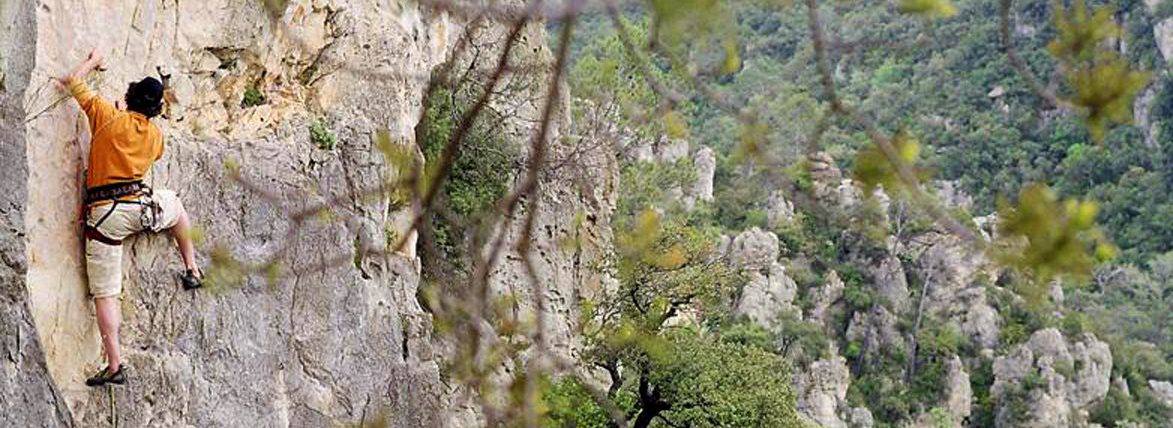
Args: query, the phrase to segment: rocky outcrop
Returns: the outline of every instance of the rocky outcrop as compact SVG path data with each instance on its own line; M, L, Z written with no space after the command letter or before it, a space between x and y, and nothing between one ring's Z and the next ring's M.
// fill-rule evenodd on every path
M1086 421L1088 410L1105 397L1109 389L1112 358L1109 346L1088 333L1075 340L1068 340L1055 328L1036 331L1026 343L1017 346L1006 356L997 358L992 366L995 379L991 392L998 402L997 425L1001 427L1018 426L1076 426Z
M728 251L731 262L747 270L754 271L764 271L777 261L779 253L779 239L774 233L765 231L755 227L742 232L734 237Z
M968 244L957 236L933 231L916 237L898 251L914 261L917 275L923 283L923 305L918 302L920 316L932 315L953 323L966 336L972 338L973 342L983 348L994 348L998 342L997 312L990 306L986 294L986 259L979 249Z
M844 178L842 173L829 153L825 152L816 152L808 155L809 171L814 186L813 193L820 202L830 206L837 206L841 203L840 186L844 183Z
M860 407L850 407L846 399L847 392L851 381L850 372L843 357L835 355L830 357L812 362L809 366L793 375L798 410L802 417L816 426L827 428L871 428L874 423L872 415L867 409Z
M712 201L714 196L713 194L714 176L716 169L716 157L714 151L708 147L703 147L694 155L694 165L696 172L696 179L690 195L700 201Z
M814 361L806 370L795 373L795 389L798 399L797 403L800 414L819 426L827 428L839 428L848 426L840 416L839 411L841 404L845 404L847 390L850 383L850 374L844 358L839 356L834 356L829 359Z
M36 55L33 48L36 35L35 2L2 2L0 6L0 76L0 398L0 425L18 427L54 427L73 426L67 407L49 373L40 337L30 308L26 277L28 267L27 250L24 240L28 170L26 155L24 120L29 112L25 109L24 94L28 86Z
M971 208L973 204L972 198L962 190L959 182L946 180L937 180L932 182L932 186L935 191L937 198L946 206L953 208L965 209L967 210Z
M0 197L2 331L18 333L0 343L17 364L0 367L0 393L21 390L0 405L28 406L17 414L39 422L98 426L114 419L124 426L324 426L369 422L382 415L391 426L458 426L477 423L472 411L444 412L461 404L441 381L442 347L433 334L430 315L419 305L420 262L410 247L400 254L383 251L390 237L401 236L413 213L382 194L368 194L401 171L383 157L374 136L385 129L392 143L413 150L423 91L433 68L450 60L464 25L457 19L424 8L415 2L236 2L47 1L32 9L27 2L2 2L5 20L17 15L24 37L0 39L5 51L28 54L5 64L2 176L6 191ZM85 388L80 380L102 361L73 224L77 211L77 171L89 137L83 117L49 82L84 55L89 43L107 50L109 71L96 75L93 86L104 96L115 99L126 81L154 73L156 65L171 73L177 101L167 118L158 118L168 145L149 182L155 187L177 190L202 230L201 263L214 250L221 289L182 293L173 279L180 263L168 236L141 236L126 242L123 347L136 386L107 392ZM554 278L545 289L551 347L571 354L576 293L602 281L587 268L608 241L614 170L596 156L584 164L603 167L560 170L542 183L535 223L533 257L539 276ZM544 84L539 77L531 92L496 100L519 114L504 136L522 148L529 141ZM492 275L492 288L516 293L524 314L532 298L518 256L510 253ZM548 61L543 27L534 23L521 36L531 61ZM486 22L474 36L486 56L502 39L506 28ZM321 120L339 140L332 150L311 143L307 124ZM563 141L569 124L566 104L558 107L550 141ZM272 275L246 275L239 269L268 260L281 253ZM329 214L294 222L290 214L331 202ZM264 192L249 191L231 181L224 165L230 165ZM261 92L266 102L254 106L241 103L245 91ZM0 412L0 425L27 426L10 412ZM272 19L265 4L284 4ZM555 144L551 159L572 151ZM584 243L572 249L562 244L573 237ZM565 220L583 214L581 226Z
M885 254L877 263L873 262L869 269L875 285L876 292L882 303L897 313L907 313L911 307L910 299L906 275L902 262L895 256L891 254Z
M889 350L902 349L907 349L907 343L905 338L898 329L898 317L882 305L873 305L869 310L855 312L850 322L845 336L847 340L861 343L865 351L871 351L881 349Z
M686 140L671 138L664 135L657 143L655 152L658 161L666 163L670 163L688 156L689 148L689 142Z
M774 190L768 197L766 210L767 216L767 224L769 228L775 229L793 220L795 211L792 203L787 200L782 191Z
M1173 62L1173 17L1162 20L1153 26L1154 36L1157 43L1158 48L1162 56L1166 62Z
M809 319L819 325L827 327L829 311L832 305L842 298L845 287L837 272L831 271L826 277L822 286L815 289L811 298L812 304L809 316Z
M960 358L955 355L946 362L945 369L946 369L944 395L944 407L951 417L954 426L963 426L963 421L967 420L971 413L971 408L973 397L969 376Z
M778 262L779 248L779 238L773 233L752 227L733 238L727 249L730 261L737 267L745 270L749 277L736 304L735 314L746 317L764 327L775 328L778 317L785 312L799 313L792 304L796 297L798 287L794 280L786 276L785 267Z
M1163 404L1173 409L1173 383L1168 381L1150 380L1148 382L1149 387Z
M735 309L736 314L748 317L752 321L768 328L774 327L780 315L785 312L796 310L792 304L797 294L797 284L786 275L782 265L775 263L770 266L768 274L763 274L759 272L751 272L749 280L744 287Z

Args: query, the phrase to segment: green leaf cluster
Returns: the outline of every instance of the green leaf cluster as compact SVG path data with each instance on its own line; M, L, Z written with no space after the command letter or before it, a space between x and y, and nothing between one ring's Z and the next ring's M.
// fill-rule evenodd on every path
M1053 191L1043 185L1032 185L1021 190L1016 207L1004 201L999 211L1000 222L998 228L1005 245L999 248L994 256L1001 262L1029 275L1030 285L1019 290L1030 305L1038 305L1043 301L1050 281L1060 276L1080 279L1088 277L1096 262L1111 260L1117 251L1094 221L1099 208L1094 202L1071 199L1060 201Z
M1150 73L1133 71L1131 64L1112 49L1104 47L1107 41L1124 35L1115 22L1113 9L1107 5L1092 11L1086 4L1085 0L1075 0L1070 8L1064 8L1061 2L1056 2L1054 18L1056 36L1047 46L1047 50L1059 61L1073 93L1068 98L1071 103L1085 110L1088 129L1096 141L1104 141L1107 127L1112 124L1129 124L1132 120L1132 101L1135 95L1147 85Z

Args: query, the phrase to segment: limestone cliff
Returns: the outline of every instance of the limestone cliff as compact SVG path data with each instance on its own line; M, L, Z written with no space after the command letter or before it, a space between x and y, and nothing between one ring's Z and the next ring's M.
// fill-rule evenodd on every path
M376 146L374 134L387 129L393 143L413 148L423 92L434 68L450 60L466 22L408 1L310 1L270 2L235 0L156 2L77 0L1 3L3 63L0 216L0 327L5 363L0 371L0 394L20 398L0 404L0 425L101 425L114 418L125 426L327 426L386 417L392 426L444 426L476 420L468 411L444 412L454 404L439 375L443 359L432 332L430 315L417 302L421 266L413 248L392 255L381 250L413 214L384 197L363 195L395 173ZM174 276L181 268L169 236L141 236L125 243L122 349L133 372L132 387L115 389L112 395L82 386L83 375L99 366L102 358L85 283L76 228L80 165L88 145L88 129L79 109L51 82L94 46L106 51L108 69L90 81L105 98L118 100L126 82L162 71L170 74L176 100L157 122L164 130L168 146L148 181L156 188L176 189L202 230L201 263L210 265L212 257L254 264L282 253L273 279L259 274L240 278L237 286L191 293L180 290ZM554 347L570 353L575 293L581 284L596 280L586 267L608 241L612 180L606 156L596 156L597 168L567 169L543 177L536 226L535 262L541 274L553 279L547 289ZM493 275L493 286L526 295L528 286L513 255ZM549 58L541 25L527 26L520 49L539 61ZM503 24L483 21L474 41L486 56L503 41ZM529 105L509 141L524 148L539 106ZM333 149L311 142L308 126L323 122L339 141ZM289 214L335 200L329 215L295 223ZM551 140L558 141L570 125L565 107L558 108ZM236 168L260 193L233 182L226 165ZM573 235L593 244L571 250L559 244ZM272 17L265 4L284 4ZM580 225L567 221L579 214L589 220ZM445 414L464 415L447 423Z
M0 60L0 332L0 398L0 419L5 425L55 427L72 425L65 404L50 377L28 302L25 274L28 268L24 239L26 179L28 168L24 161L26 152L23 96L32 68L34 29L29 23L33 19L34 9L29 2L0 2L0 52L4 53Z

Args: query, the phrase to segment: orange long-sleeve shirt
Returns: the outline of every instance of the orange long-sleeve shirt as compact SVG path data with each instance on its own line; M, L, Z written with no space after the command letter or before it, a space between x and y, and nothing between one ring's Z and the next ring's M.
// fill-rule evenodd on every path
M81 79L74 79L68 83L68 89L87 115L92 136L86 178L86 187L91 188L108 184L142 180L151 168L152 164L162 156L164 147L162 131L141 113L120 110L99 96Z

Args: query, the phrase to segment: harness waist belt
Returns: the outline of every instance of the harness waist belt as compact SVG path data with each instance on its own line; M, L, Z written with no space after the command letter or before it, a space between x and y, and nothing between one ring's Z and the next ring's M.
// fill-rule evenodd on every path
M85 204L88 205L99 201L114 200L141 192L147 188L141 181L133 181L129 182L114 183L86 189Z
M86 239L100 242L108 245L117 246L122 245L122 241L113 239L108 237L92 226L85 226L84 233Z

